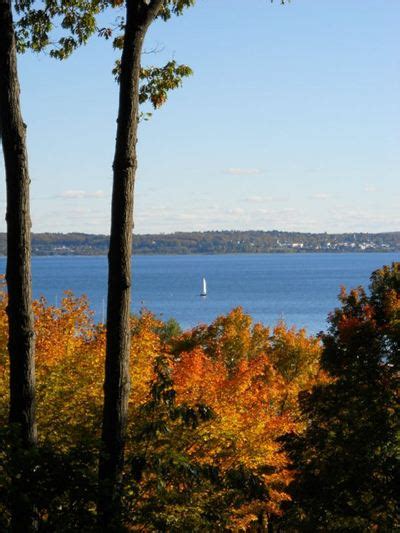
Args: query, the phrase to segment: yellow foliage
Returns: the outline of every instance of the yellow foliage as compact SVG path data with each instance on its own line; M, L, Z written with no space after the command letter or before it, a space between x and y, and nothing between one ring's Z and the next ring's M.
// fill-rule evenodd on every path
M98 438L100 430L103 395L105 346L105 329L103 325L95 325L86 297L75 298L71 292L66 292L59 307L48 306L44 298L34 302L36 341L36 382L37 416L40 439L57 442L64 448L83 437L86 431L89 438ZM159 323L149 312L137 317L131 317L132 336L130 369L131 382L130 409L136 409L148 398L150 382L153 376L153 361L160 348L160 341L155 331ZM0 296L0 416L3 422L7 420L8 379L6 296L2 290Z
M285 488L292 478L289 462L278 441L286 432L303 430L298 415L298 393L324 378L319 372L320 343L315 339L308 337L305 332L287 328L282 322L272 330L260 324L253 324L251 318L239 308L217 319L209 326L201 326L184 334L174 345L172 377L178 403L190 405L207 404L216 416L194 429L186 450L197 462L215 466L223 474L240 466L258 476L269 490L268 501L255 500L232 510L232 531L246 531L262 515L280 514L280 504L288 498ZM59 307L48 306L44 298L34 303L36 335L37 413L40 439L55 442L64 449L83 438L98 439L100 431L103 391L105 347L105 326L95 324L85 296L78 298L67 291ZM162 323L146 312L131 319L132 336L130 369L131 387L129 406L132 419L141 406L150 399L150 385L154 377L154 359L168 348L160 338ZM0 422L7 420L8 382L6 295L0 290Z

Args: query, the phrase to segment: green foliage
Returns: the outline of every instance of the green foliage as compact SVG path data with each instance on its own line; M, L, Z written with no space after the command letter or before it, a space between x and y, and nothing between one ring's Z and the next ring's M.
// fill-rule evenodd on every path
M324 345L322 364L334 379L331 384L315 386L312 393L304 393L301 398L302 412L307 425L305 435L288 437L287 446L291 453L298 475L291 487L293 499L286 520L295 530L332 531L394 531L400 529L400 510L397 490L400 483L400 410L398 401L400 341L400 263L372 273L369 296L360 288L341 295L342 307L331 314L329 331L321 337Z
M139 100L141 104L150 102L155 109L159 108L167 99L168 92L178 88L182 85L183 79L193 74L193 71L187 65L178 65L174 60L161 67L152 67L142 68L140 76L141 82L139 93Z
M193 74L192 69L186 65L178 65L175 60L170 60L163 66L150 66L142 67L140 75L139 102L141 104L150 103L154 109L160 108L167 100L169 91L174 90L181 87L184 78ZM107 40L113 37L113 48L121 51L124 43L125 19L120 17L114 29L109 27L99 29L99 35ZM183 13L184 8L194 5L194 0L178 0L176 1L166 1L159 12L159 17L166 21L173 15L179 15ZM120 59L117 59L112 72L118 83L120 79L121 63ZM151 116L151 112L143 112L139 115L141 120L148 120ZM115 31L120 32L114 37Z
M179 65L173 60L168 62L162 67L149 66L141 68L140 77L139 100L140 104L150 103L154 109L160 108L167 100L169 91L182 87L183 79L192 75L193 73L192 69L186 65ZM117 81L119 81L121 64L120 60L117 60L113 69L113 73ZM151 117L151 113L142 113L140 118L146 120ZM119 47L122 44L118 41L116 41Z
M165 21L169 20L173 15L179 16L183 14L184 10L195 5L195 0L164 0L163 4L159 13L158 17Z
M0 531L10 531L11 512L12 508L34 510L34 519L40 532L52 532L95 531L96 522L95 509L97 481L97 450L90 441L77 443L66 451L52 444L45 443L29 450L22 448L14 431L3 428L0 432Z
M29 49L36 52L49 48L51 56L60 59L65 59L78 47L86 43L92 34L96 32L96 16L107 7L108 3L101 0L46 0L38 4L30 0L19 0L14 3L17 15L16 28L17 45L19 53Z
M205 532L228 531L233 509L256 499L268 498L268 491L262 478L240 463L224 471L210 461L200 461L191 451L195 443L194 431L214 422L216 414L204 403L187 404L177 402L172 377L173 359L164 355L155 360L155 378L151 385L151 397L137 412L129 427L129 448L123 488L124 521L127 528L132 527L147 531L165 531L179 533L183 531Z
M177 320L173 318L171 318L164 322L163 321L161 326L157 328L156 332L160 339L163 344L171 346L178 338L182 334L182 330Z
M125 523L151 531L208 531L221 517L216 517L208 494L218 476L214 470L207 465L200 464L188 453L192 432L198 426L212 419L213 413L206 405L198 404L192 406L176 403L176 395L171 377L172 361L166 356L159 356L155 362L155 379L151 386L151 397L138 411L129 428L129 447L131 451L127 454L127 467L124 482Z

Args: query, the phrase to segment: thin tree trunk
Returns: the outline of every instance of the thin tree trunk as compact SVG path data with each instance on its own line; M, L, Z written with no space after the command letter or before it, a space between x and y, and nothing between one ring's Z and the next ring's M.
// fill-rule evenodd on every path
M163 0L126 0L126 20L123 49L121 59L119 104L115 153L113 165L113 182L110 243L108 258L109 268L108 282L107 331L102 438L102 448L99 465L99 502L98 506L99 524L103 530L108 531L119 528L120 514L120 492L124 462L125 432L126 428L130 387L129 370L130 348L131 262L132 248L133 212L135 175L137 166L136 144L139 115L139 81L143 43L148 27L155 18L161 7Z
M12 16L11 0L0 0L0 127L5 165L7 196L7 258L6 277L8 292L8 305L7 310L9 325L9 338L8 345L10 360L10 401L9 422L17 429L22 447L27 448L36 445L35 400L34 325L32 306L31 267L30 263L31 253L30 233L31 227L29 204L29 179L26 143L26 127L22 119L20 107L20 92L17 69L16 47ZM13 516L13 526L15 531L29 531L32 525L31 518L21 509L17 516Z
M120 88L116 143L113 167L113 184L110 242L108 258L109 267L108 282L106 364L105 369L102 445L99 468L100 495L99 502L99 517L101 526L106 530L118 523L120 511L119 506L119 491L122 475L124 456L124 445L130 387L129 370L130 344L130 321L131 265L133 221L133 207L135 175L137 164L136 150L139 104L138 97L141 54L145 30L137 24L134 2L128 0L124 45L121 60Z
M108 259L109 269L108 280L107 333L102 436L102 447L99 465L99 501L98 505L99 523L102 529L106 531L120 528L120 492L124 462L125 432L126 428L130 387L129 369L130 347L131 264L132 246L134 189L137 160L136 149L139 114L139 82L143 42L148 28L160 10L163 0L126 0L126 20L123 49L121 59L119 104L117 126L116 145L113 166L113 182L110 241Z

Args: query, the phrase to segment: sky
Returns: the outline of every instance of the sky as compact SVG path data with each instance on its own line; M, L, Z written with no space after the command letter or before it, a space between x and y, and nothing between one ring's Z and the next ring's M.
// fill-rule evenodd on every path
M147 36L143 64L161 65L171 59L190 65L195 73L179 90L172 92L166 105L140 126L138 148L139 161L135 198L135 233L245 229L325 232L400 231L400 61L399 48L400 0L293 0L285 6L265 0L197 0L196 6L167 23L155 22ZM46 54L19 56L19 67L23 116L27 125L31 181L32 231L109 233L112 170L118 97L118 87L111 73L116 55L109 43L96 37L61 64ZM4 168L0 165L0 231L5 231L5 201ZM105 14L101 23L109 22Z

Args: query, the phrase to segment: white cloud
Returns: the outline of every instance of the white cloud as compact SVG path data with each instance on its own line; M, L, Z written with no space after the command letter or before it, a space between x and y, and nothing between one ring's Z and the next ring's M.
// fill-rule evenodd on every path
M101 190L89 192L84 190L65 190L57 196L58 198L69 199L84 199L91 198L98 199L106 197L106 196L105 192Z
M368 193L373 193L378 191L378 189L375 185L371 184L366 184L364 188L364 191Z
M242 176L259 175L263 174L262 170L258 168L248 168L232 167L224 170L224 173L227 174L237 176Z

